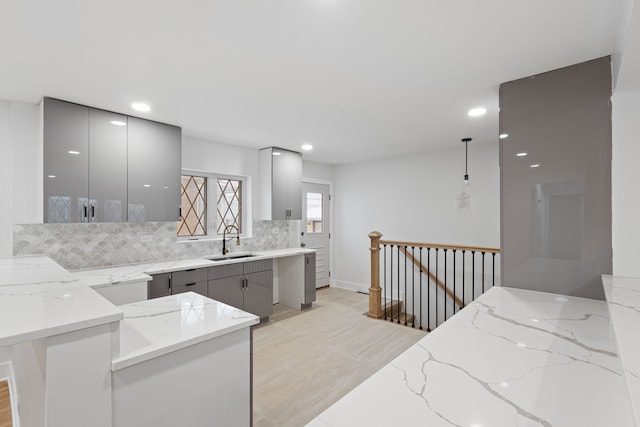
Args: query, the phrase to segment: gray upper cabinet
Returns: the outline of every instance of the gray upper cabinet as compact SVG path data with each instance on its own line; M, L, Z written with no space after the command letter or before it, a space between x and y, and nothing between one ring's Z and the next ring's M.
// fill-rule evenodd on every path
M121 115L45 97L44 104L44 221L52 223L63 222L119 222L127 220L125 211L127 192L126 183L127 141L126 116Z
M181 129L175 126L129 117L128 129L128 217L130 222L156 221L175 221L179 220L181 168Z
M260 150L260 215L261 219L274 220L290 219L297 220L302 219L302 157L300 153L273 147Z
M91 221L104 222L122 222L127 220L126 212L127 194L127 117L119 114L95 109L89 109L89 197L89 217Z
M88 208L89 178L88 172L89 162L89 108L45 97L43 109L44 109L43 135L45 143L43 148L44 158L44 222L55 223L85 222L87 218L86 212Z
M174 221L179 219L181 166L181 128L45 97L43 107L44 170L44 223L147 221Z

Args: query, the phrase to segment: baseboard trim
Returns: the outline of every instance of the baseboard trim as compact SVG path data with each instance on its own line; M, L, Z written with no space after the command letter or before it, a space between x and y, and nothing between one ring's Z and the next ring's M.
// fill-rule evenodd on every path
M332 285L334 287L343 289L350 290L369 295L369 284L364 284L352 282L345 281L335 280Z

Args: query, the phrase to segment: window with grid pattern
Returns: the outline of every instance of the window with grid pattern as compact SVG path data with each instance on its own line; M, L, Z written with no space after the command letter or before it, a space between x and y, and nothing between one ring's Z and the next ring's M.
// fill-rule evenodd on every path
M181 182L181 216L177 226L177 236L206 236L207 232L207 178L199 176L183 175Z
M217 234L223 234L224 229L231 226L234 232L236 227L239 233L243 233L242 226L242 181L235 179L217 178Z

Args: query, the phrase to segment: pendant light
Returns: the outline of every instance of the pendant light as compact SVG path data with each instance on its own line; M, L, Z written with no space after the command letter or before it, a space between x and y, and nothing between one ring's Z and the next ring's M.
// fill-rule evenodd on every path
M464 138L461 140L465 145L465 170L464 181L465 185L468 185L469 181L468 168L468 143L473 140L471 139L473 138Z

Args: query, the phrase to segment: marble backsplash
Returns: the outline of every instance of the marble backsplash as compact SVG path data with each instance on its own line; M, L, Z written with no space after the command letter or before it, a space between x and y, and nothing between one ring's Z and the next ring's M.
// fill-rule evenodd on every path
M149 222L144 223L37 224L13 225L13 252L15 256L41 254L48 256L62 266L69 270L131 264L151 261L193 258L221 254L222 240L186 241L176 241L176 222ZM241 246L236 246L234 240L227 242L231 252L254 251L289 248L289 221L255 221L253 223L253 237L241 239Z

